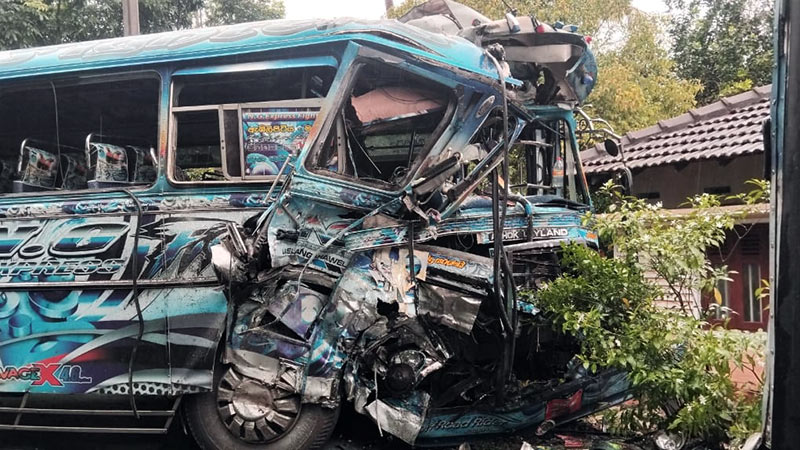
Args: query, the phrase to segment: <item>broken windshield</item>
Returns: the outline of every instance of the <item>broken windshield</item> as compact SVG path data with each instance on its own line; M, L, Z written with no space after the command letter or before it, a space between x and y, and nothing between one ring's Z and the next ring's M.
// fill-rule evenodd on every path
M524 129L520 138L510 152L511 184L510 188L513 192L526 197L532 204L550 204L564 206L590 205L588 193L580 167L579 157L573 137L571 125L565 119L540 119L532 122Z
M343 106L337 113L337 117L329 135L314 161L314 167L319 171L361 181L388 189L399 187L409 172L426 153L446 124L446 118L451 100L449 89L402 70L376 63L368 63L359 68L354 85Z

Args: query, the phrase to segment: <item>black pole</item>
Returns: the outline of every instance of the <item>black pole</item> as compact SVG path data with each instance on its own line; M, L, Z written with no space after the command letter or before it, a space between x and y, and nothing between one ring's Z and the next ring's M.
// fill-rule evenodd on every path
M774 128L772 161L775 172L773 179L774 198L773 207L774 278L772 287L773 297L770 313L772 321L770 341L774 343L771 382L767 418L771 420L771 448L777 450L798 448L800 440L800 345L800 244L800 234L797 230L800 225L800 125L800 31L800 4L791 0L778 0L776 11L776 70L773 86L773 118Z

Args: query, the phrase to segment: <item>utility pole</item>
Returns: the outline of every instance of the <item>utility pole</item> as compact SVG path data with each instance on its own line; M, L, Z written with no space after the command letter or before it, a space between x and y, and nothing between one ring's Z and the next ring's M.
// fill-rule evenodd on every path
M138 0L122 0L123 20L123 28L125 36L139 35L140 33Z

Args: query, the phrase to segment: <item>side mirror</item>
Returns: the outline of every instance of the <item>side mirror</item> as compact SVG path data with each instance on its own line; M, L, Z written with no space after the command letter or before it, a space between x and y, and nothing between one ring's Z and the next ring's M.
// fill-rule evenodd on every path
M613 157L619 156L620 151L619 144L615 140L609 139L604 140L604 148L606 153Z
M461 167L461 153L456 153L455 155L445 160L426 169L424 173L412 183L412 190L414 194L418 196L427 194L441 188L445 181L458 171Z

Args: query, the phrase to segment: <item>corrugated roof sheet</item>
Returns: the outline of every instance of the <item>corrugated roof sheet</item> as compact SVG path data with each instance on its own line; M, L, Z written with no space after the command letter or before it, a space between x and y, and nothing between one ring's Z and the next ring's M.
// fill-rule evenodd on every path
M645 129L627 133L622 140L623 149L630 169L636 169L702 160L727 159L743 155L763 152L762 135L762 123L770 114L769 105L771 86L766 85L690 111L677 117L665 120ZM622 167L618 157L610 157L598 146L582 152L583 165L587 174L617 171Z

